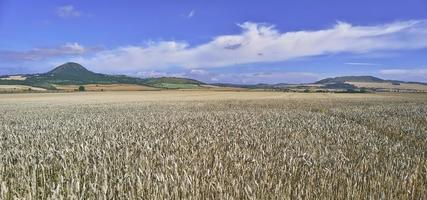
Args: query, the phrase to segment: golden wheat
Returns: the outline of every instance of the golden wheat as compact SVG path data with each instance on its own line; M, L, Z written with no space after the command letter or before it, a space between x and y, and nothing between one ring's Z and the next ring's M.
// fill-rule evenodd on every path
M327 94L306 94L231 92L142 92L136 93L33 94L29 95L4 95L0 97L0 156L0 199L425 199L427 195L427 95Z

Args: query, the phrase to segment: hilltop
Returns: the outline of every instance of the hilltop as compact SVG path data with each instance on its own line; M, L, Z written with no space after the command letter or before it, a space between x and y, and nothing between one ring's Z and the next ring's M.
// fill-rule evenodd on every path
M56 79L71 80L83 81L96 80L103 79L108 77L107 75L99 74L93 72L88 70L81 65L77 63L72 62L68 62L55 68L52 70L44 74L42 74L42 76L49 77L55 77Z

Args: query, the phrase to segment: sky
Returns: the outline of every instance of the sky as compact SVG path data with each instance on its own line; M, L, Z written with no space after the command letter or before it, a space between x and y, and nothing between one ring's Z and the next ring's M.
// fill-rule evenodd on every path
M0 75L13 74L40 73L45 72L65 62L77 62L95 72L110 74L122 74L138 77L153 77L170 76L194 78L209 83L230 83L245 84L268 83L309 83L328 77L347 75L371 75L386 79L427 82L427 0L419 0L277 0L250 1L244 0L157 0L113 1L93 0L69 1L61 0L0 0Z

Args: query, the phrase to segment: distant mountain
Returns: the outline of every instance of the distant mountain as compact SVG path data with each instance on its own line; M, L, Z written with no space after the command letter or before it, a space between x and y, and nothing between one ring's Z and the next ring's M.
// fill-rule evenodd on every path
M372 76L340 76L342 77L329 78L323 79L319 81L315 82L315 84L329 84L338 83L353 82L357 82L376 83L390 83L399 84L403 83L410 84L416 84L427 85L427 83L421 82L411 82L395 80L388 80L379 78Z
M43 76L49 77L53 77L58 79L71 80L80 80L78 81L92 80L103 79L107 77L107 76L102 74L98 74L88 70L81 65L77 63L71 62L69 62L59 66L52 70L42 75Z
M382 79L372 76L342 76L340 77L328 78L318 81L314 83L302 84L288 84L284 83L274 84L257 84L249 85L231 84L217 83L212 85L227 87L236 87L252 89L268 89L282 91L298 91L302 92L311 91L320 91L343 92L371 92L380 91L415 92L427 92L427 83L413 82L407 82L395 80L386 80Z
M427 91L427 83L415 82L409 82L394 80L386 80L382 79L372 76L340 76L342 77L329 78L323 79L314 83L314 84L318 84L320 88L327 89L336 89L349 90L362 89L366 90L367 89L375 91L407 91L405 92L412 91Z
M16 76L4 76L0 77L0 85L25 85L37 87L54 90L56 85L74 85L97 84L134 84L154 87L163 88L193 88L198 87L204 83L192 79L172 77L150 78L145 78L145 79L120 75L109 75L97 73L88 70L80 64L72 62L68 62L46 73L36 74L29 74Z
M315 84L332 84L350 82L375 82L379 83L386 82L385 80L372 76L340 76L342 77L329 78L323 79L319 81L315 82Z

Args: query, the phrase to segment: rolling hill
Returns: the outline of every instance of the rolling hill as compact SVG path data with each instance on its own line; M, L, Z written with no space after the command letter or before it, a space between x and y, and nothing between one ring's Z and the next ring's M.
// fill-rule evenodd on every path
M321 92L379 92L383 91L388 92L427 92L427 83L413 82L407 82L395 80L387 80L381 79L377 77L371 76L342 76L338 77L330 78L323 79L313 83L301 84L289 84L285 83L273 84L260 84L248 85L230 84L220 83L212 84L217 86L224 87L228 86L252 89L260 89L275 90L284 91L307 92L314 92L312 91Z
M340 76L342 77L329 78L323 79L319 81L315 82L315 84L332 84L350 82L386 82L385 80L372 76Z
M78 85L101 84L117 84L138 85L159 88L175 89L188 88L196 88L205 83L191 79L172 77L150 78L139 78L120 75L109 75L97 73L88 70L80 64L72 62L68 62L55 68L49 72L37 74L28 74L4 76L0 77L0 85L24 85L51 90L55 90L65 85Z
M337 89L355 90L359 90L382 91L407 92L427 92L427 83L415 82L408 82L396 80L388 80L382 79L372 76L340 76L342 77L327 78L313 83L318 85L322 88Z

